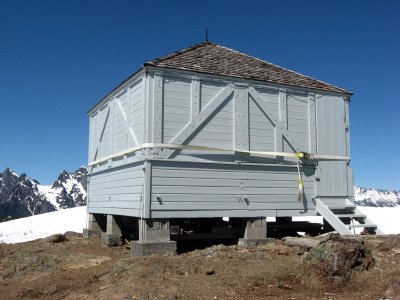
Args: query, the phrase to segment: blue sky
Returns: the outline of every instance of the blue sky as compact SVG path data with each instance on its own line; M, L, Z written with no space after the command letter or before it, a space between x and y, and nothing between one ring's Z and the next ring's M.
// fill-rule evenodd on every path
M62 169L73 170L87 163L88 121L86 111L117 85L138 69L145 61L202 41L207 26L211 41L263 59L338 86L354 91L351 104L351 140L352 162L356 184L368 187L400 189L400 91L400 1L394 1L150 1L81 1L14 1L0 0L0 171L9 166L18 173L24 172L43 183L51 183Z

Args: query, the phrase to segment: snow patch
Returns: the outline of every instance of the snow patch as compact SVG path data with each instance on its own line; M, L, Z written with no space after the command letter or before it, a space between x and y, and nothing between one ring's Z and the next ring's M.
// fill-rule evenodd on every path
M73 231L78 233L82 233L82 229L86 227L87 215L87 210L85 205L80 207L66 209L11 221L0 223L0 243L17 243L29 241L59 233L64 233L68 231ZM370 220L376 224L386 234L400 234L400 221L398 216L400 215L400 206L396 207L359 207L362 213L366 214ZM293 221L309 221L315 223L322 223L322 217L313 216L307 217L293 217ZM268 221L273 221L273 218L268 218Z
M358 209L370 219L373 224L377 225L380 230L385 234L400 234L400 218L399 220L400 212L400 206L392 207L370 207L358 206ZM323 223L323 218L319 216L310 216L306 217L293 217L293 221L308 221L312 223ZM356 233L358 233L362 230L357 228Z
M358 207L360 211L364 214L370 219L372 223L376 224L380 230L386 234L400 234L400 221L399 217L400 215L400 206L395 207Z
M74 231L72 232L82 233L83 228L86 227L87 211L87 206L81 206L38 215L0 223L0 243L16 243L25 242L49 236L55 234L62 234L68 231Z
M400 222L399 218L400 214L400 206L390 207L374 207L358 206L358 208L362 213L368 217L372 223L377 225L380 230L385 234L400 234ZM309 216L305 217L293 217L293 221L307 221L313 223L323 223L323 218L319 216ZM357 228L355 233L361 233L362 229ZM267 221L274 222L273 218L267 218Z

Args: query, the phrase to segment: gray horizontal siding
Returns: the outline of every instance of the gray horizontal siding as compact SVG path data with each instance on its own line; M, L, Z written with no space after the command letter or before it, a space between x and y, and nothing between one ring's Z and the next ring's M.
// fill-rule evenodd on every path
M94 115L90 116L89 137L89 155L88 159L89 163L94 157L99 138L100 134L99 132L100 130L100 124L99 126L100 121L99 112L96 112Z
M324 96L317 99L316 105L317 109L317 121L318 143L318 152L322 154L323 153L329 155L346 155L345 123L344 118L345 114L344 109L344 101L342 97Z
M130 86L126 88L113 98L109 100L97 111L90 116L89 147L89 162L100 159L107 156L124 150L137 145L129 132L128 126L130 126L135 137L138 143L143 143L144 139L144 95L143 80L139 79ZM121 109L120 108L117 102L119 102ZM94 157L97 151L96 158Z
M91 207L93 208L89 208L88 212L90 213L97 214L104 214L117 215L135 217L141 217L138 214L137 210L127 209L122 208L104 207Z
M273 115L278 118L280 109L279 106L279 102L278 98L279 94L277 90L267 89L269 88L263 88L257 87L255 89L259 95L260 95L263 101L270 109Z
M163 85L164 89L163 94L164 105L163 114L163 139L165 142L169 142L191 121L191 81L186 79L181 79L165 76Z
M308 96L303 94L287 93L287 119L288 131L293 133L300 151L310 152L309 141L309 119ZM283 150L285 151L289 151L288 147Z
M101 110L102 116L102 118L99 124L100 128L99 132L101 136L101 142L99 145L99 150L97 158L101 158L111 154L112 152L112 138L113 130L112 132L113 116L114 111L113 108L113 103L109 102L108 105ZM108 117L109 118L105 119L104 118L107 113L108 109L111 111L108 113ZM101 134L102 130L103 128L103 131L102 136Z
M255 151L275 151L275 127L254 101L250 97L249 102L249 142L250 150ZM270 102L273 101L278 102L277 95L269 95L268 99L270 100L266 102L265 98L262 99L272 107L277 106ZM277 117L280 111L270 111Z
M192 99L194 95L192 95L192 81L187 79L164 76L164 100L163 123L163 139L166 143L172 140L197 116L193 115ZM210 119L201 126L192 136L188 142L189 145L205 145L211 147L216 147L233 149L234 125L233 116L234 112L232 99L229 99L216 111ZM227 85L209 81L200 81L199 102L199 112L203 110L210 102L215 97ZM217 158L209 152L201 151L183 151L178 151L178 159L193 160L191 161L202 160L211 160ZM232 156L228 157L226 156L218 156L217 160L232 161Z
M144 180L143 163L137 163L100 172L89 175L88 196L88 209L89 213L99 213L99 211L111 210L115 212L114 214L132 216L140 216Z
M164 142L170 142L195 118L192 100L198 92L200 107L200 113L228 84L204 79L200 76L194 80L199 82L200 90L193 89L193 80L185 77L181 77L176 74L172 77L166 71L163 76L163 102L163 122L162 129ZM281 120L280 107L280 95L278 90L258 86L254 88L259 96L258 103L248 94L248 109L249 113L247 135L248 142L242 140L242 148L244 144L246 149L260 151L284 151L293 152L292 148L285 141L279 142L283 145L276 145L276 124L262 111L266 109L272 118L277 120ZM238 138L238 134L235 130L235 123L241 120L235 120L238 108L235 108L233 96L231 99L227 99L221 107L213 113L211 118L197 128L186 143L190 145L202 145L211 147L234 148ZM309 128L308 95L287 92L287 113L284 123L289 132L293 133L294 140L299 147L295 151L304 151L309 152ZM213 156L207 156L205 151L198 152L194 151L180 151L175 158L196 161L212 160ZM263 105L264 109L260 109L259 105Z
M221 108L213 117L195 136L190 143L194 145L204 145L212 147L220 147L233 149L234 124L233 123L233 101L228 101ZM225 126L221 126L222 123Z
M268 211L269 215L275 215L277 210L293 210L294 215L299 211L307 212L316 208L311 200L315 195L315 185L314 168L302 168L305 191L305 201L301 204L297 202L298 186L297 168L291 167L238 165L234 164L220 165L216 164L164 162L157 161L152 163L151 212L152 217L158 216L181 217L188 213L193 217L200 217L209 214L213 216L249 216L251 211L254 217ZM248 204L243 198L248 198ZM197 216L193 211L198 212Z
M200 97L200 102L201 104L200 107L202 111L208 103L209 104L214 97L227 85L217 82L202 80L200 84L200 92L201 96Z
M127 115L129 120L129 124L132 129L139 144L144 142L144 91L143 80L139 80L131 87L130 92L128 100L128 109L125 114ZM129 137L127 147L135 146L133 140Z
M346 156L350 154L346 151L345 121L344 123L345 114L344 97L323 96L318 98L316 103L317 127L317 152L320 154ZM345 161L323 161L319 163L319 174L320 178L319 187L319 196L348 196L348 183L346 179L347 171L347 166Z

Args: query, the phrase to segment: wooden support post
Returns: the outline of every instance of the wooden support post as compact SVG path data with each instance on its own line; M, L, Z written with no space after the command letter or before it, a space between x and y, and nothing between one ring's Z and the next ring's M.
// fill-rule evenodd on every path
M346 152L346 156L350 157L350 137L349 116L349 110L350 98L346 96L347 97L344 97L345 127L345 132ZM355 197L354 196L354 186L352 170L350 163L351 162L347 162L346 165L346 169L347 191L347 195L351 198Z
M154 77L146 70L144 77L145 88L144 114L144 121L145 119L144 128L144 138L143 143L151 143L153 138L153 101L151 101L154 97ZM151 158L152 156L152 149L144 149L144 156Z
M248 90L247 86L245 86L242 91L241 103L242 111L242 117L241 115L242 123L241 133L242 141L242 149L248 151L250 150L249 141L249 97ZM242 157L245 161L249 161L249 155L247 154L242 156Z
M101 241L106 245L111 246L122 245L122 234L121 229L118 223L117 224L116 216L112 215L107 215L107 217L106 232L102 232L101 235Z
M235 88L234 93L234 149L237 150L241 150L242 146L241 141L242 143L241 136L241 107L240 103L241 93L241 89L239 89ZM240 154L235 154L235 160L240 160L241 156Z
M154 126L153 133L153 142L156 143L162 143L163 139L162 140L163 125L162 127L163 117L163 78L162 73L155 73L154 78L154 103L153 112L154 118L153 122Z
M201 95L200 90L200 83L201 85L199 78L195 77L192 78L191 91L191 100L192 116L191 120L192 120L198 116L200 112L200 106L201 102L200 95Z
M317 149L317 145L316 124L316 113L315 94L313 93L309 93L308 98L308 102L309 122L309 152L315 154L316 154Z
M116 221L116 217L112 215L107 215L107 219L106 232L109 234L121 234L121 230L119 226Z
M138 219L139 225L139 240L131 242L131 252L132 256L147 256L152 254L171 255L176 254L176 242L170 240L170 226L169 219Z
M98 113L95 113L95 114L89 117L89 132L88 149L89 147L88 156L88 163L90 163L92 158L93 156L94 158L94 154L92 154L92 136L94 135L93 130L93 117ZM93 169L92 167L91 170Z
M149 218L150 217L151 203L151 188L152 168L152 164L151 160L147 160L144 164L143 168L144 182L144 188L143 193L141 197L141 207L140 216L145 218Z
M287 114L287 90L285 89L280 89L279 94L279 120L281 123L283 128L287 130L288 129ZM283 152L283 136L282 131L279 130L277 126L275 128L275 151L279 152ZM277 162L281 162L283 161L283 157L281 156L277 156L276 158Z
M244 239L261 239L266 238L267 234L267 231L266 218L249 218L246 222L246 226L244 235Z
M156 72L154 75L154 93L153 100L154 98L153 105L153 143L163 143L163 110L164 112L163 103L163 87L164 81L162 72ZM153 157L157 158L161 156L158 149L153 149Z
M249 111L248 85L236 84L234 92L234 120L235 128L234 139L235 143L234 147L235 151L241 151L239 150L249 151L249 115L248 111ZM235 152L235 161L249 161L249 155L244 153Z
M267 238L267 225L265 217L257 217L253 218L248 218L241 221L243 228L242 227L243 237L239 239L238 244L241 246L249 247L253 247L258 245L267 243L272 241L274 239Z
M125 120L126 118L128 128L131 128L132 123L131 116L131 109L132 87L130 86L128 86L127 91L127 110L123 113L125 113ZM129 148L130 146L129 141L130 129L129 132L126 130L125 131L125 148ZM136 144L137 144L136 138L135 140ZM122 109L122 106L121 107Z
M155 219L139 219L139 242L159 242L170 241L170 228L168 219L161 220Z
M143 123L141 124L142 134L141 140L137 139L138 144L145 143L147 139L146 138L147 130L148 132L147 126L148 120L148 116L146 111L148 103L147 99L149 99L148 86L148 82L147 78L148 78L147 72L145 72L145 73L142 77L141 81L143 92L143 105L141 109L142 110L143 118ZM134 120L128 120L132 122ZM132 125L131 123L129 124Z
M83 228L83 237L85 238L100 237L101 233L106 230L106 220L104 215L97 214L93 214L89 213L88 215L88 219L87 228Z

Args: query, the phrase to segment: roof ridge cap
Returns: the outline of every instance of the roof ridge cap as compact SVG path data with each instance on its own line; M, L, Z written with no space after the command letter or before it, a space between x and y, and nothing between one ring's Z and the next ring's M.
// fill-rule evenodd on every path
M328 83L314 78L303 74L284 67L279 66L270 62L264 60L245 53L240 52L240 51L216 44L214 44L218 47L220 47L237 53L254 59L259 61L270 65L287 71L293 73L307 78L329 86L340 90L346 93L351 93L351 92L343 88L338 87Z

